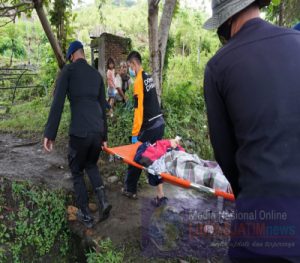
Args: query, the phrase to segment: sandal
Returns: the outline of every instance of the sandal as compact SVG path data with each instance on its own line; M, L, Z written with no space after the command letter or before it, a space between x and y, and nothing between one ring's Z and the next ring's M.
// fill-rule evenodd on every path
M122 188L121 191L122 195L127 196L125 197L132 199L136 199L134 200L138 199L137 194L135 193L129 192L124 189L126 188Z

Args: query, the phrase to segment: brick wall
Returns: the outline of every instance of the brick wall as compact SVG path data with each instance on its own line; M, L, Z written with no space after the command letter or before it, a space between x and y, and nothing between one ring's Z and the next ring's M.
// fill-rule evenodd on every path
M104 57L106 62L111 56L113 58L116 64L117 69L118 68L120 64L120 62L125 61L130 51L130 46L129 48L130 43L125 41L127 40L125 39L121 39L120 41L120 38L112 35L108 35L105 39L105 53Z
M131 39L127 38L125 38L110 34L106 33L102 33L100 37L93 40L91 44L91 48L98 49L99 53L98 54L98 69L100 73L106 81L106 73L107 69L106 64L107 66L107 61L110 57L114 59L116 66L117 70L118 68L119 70L120 62L125 61L132 47L131 44ZM97 57L96 55L95 58Z

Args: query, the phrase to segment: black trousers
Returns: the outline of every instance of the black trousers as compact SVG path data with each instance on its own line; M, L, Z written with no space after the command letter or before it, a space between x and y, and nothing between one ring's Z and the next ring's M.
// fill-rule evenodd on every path
M137 191L137 186L142 170L130 165L129 164L127 174L125 178L125 190L132 193L136 193ZM154 143L158 140L160 140L163 138L164 134L165 125L163 123L162 125L156 128L148 130L142 131L140 135L138 136L138 140L143 143L149 141L150 143Z
M103 185L103 182L101 177L99 171L97 164L101 150L102 142L102 135L98 133L92 133L83 138L74 136L70 136L69 145L69 152L68 156L69 166L72 174L77 206L85 211L88 205L88 195L86 187L84 180L84 170L88 176L93 187L94 191L99 187Z

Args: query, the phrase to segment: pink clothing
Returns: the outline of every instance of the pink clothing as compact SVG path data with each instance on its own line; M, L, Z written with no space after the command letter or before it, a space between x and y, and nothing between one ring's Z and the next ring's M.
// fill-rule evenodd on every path
M107 70L107 79L108 87L111 88L115 88L115 72L114 68L113 70L108 69L110 70Z

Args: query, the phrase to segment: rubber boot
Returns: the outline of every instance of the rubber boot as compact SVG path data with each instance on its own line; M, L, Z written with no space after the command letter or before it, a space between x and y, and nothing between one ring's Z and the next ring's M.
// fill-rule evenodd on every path
M83 224L88 228L92 228L94 225L94 219L91 215L88 208L81 208L83 209L78 209L77 214L76 212L77 220Z
M96 188L96 194L98 199L99 209L99 221L102 221L108 218L110 213L110 211L112 208L112 206L108 203L107 198L105 192L104 186L103 186Z

